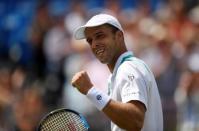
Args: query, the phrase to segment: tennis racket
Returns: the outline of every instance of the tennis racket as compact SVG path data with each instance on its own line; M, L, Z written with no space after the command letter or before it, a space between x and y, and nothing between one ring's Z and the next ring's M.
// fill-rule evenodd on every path
M51 112L44 117L41 121L38 128L38 131L88 131L89 127L89 126L85 118L79 113L73 110L62 108L63 109L58 109Z

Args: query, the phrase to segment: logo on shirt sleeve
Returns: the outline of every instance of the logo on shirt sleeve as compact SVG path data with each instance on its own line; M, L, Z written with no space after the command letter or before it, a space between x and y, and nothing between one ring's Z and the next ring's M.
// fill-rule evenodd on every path
M132 75L128 75L128 79L131 81L135 80L134 79L134 75L130 74Z

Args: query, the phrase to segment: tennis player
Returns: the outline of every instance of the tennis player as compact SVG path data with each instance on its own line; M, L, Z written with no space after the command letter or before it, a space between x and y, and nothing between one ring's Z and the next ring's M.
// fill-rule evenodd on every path
M128 51L125 45L124 38L124 33L123 29L120 24L116 18L110 15L106 14L99 14L94 16L84 25L80 27L75 31L74 36L77 40L82 39L86 39L93 53L100 62L107 65L111 73L108 82L108 87L109 93L104 93L98 90L92 83L86 71L81 71L75 74L72 79L71 84L79 90L82 94L86 95L97 108L105 113L111 120L111 127L112 131L163 131L163 121L161 101L155 79L153 74L147 65L141 60L135 57L132 52Z

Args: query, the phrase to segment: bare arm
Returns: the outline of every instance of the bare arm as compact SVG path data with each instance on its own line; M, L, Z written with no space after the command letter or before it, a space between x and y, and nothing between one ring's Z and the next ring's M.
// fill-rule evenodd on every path
M111 120L113 122L121 128L130 131L140 131L142 127L144 122L144 118L146 109L143 103L142 103L138 101L131 101L127 103L118 102L113 100L110 100L108 104L104 107L103 111ZM84 71L77 73L73 78L71 84L78 89L81 93L86 95L89 89L92 88L93 85L90 80L86 72Z
M129 131L140 131L142 127L144 122L144 118L146 109L144 105L144 104L140 103L142 102L136 101L132 101L127 103L123 103L111 100L103 110L103 111L114 123L120 127L120 128L125 129Z

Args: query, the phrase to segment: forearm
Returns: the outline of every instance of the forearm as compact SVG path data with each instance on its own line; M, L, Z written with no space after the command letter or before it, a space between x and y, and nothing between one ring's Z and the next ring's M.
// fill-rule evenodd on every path
M144 111L135 105L134 105L135 103L125 103L118 102L111 100L103 110L103 111L111 120L113 122L121 128L130 131L140 131L143 125L144 119ZM137 103L136 101L136 105Z

